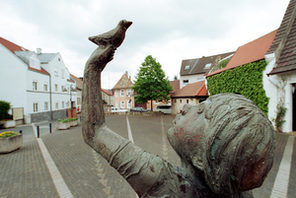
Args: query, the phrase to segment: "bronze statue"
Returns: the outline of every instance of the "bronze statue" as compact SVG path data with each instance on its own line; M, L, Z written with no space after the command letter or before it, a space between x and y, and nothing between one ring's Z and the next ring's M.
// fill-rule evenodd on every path
M254 103L240 95L232 94L221 94L209 97L206 101L194 106L185 105L182 113L177 115L168 133L169 142L179 155L182 161L182 167L175 166L155 155L149 153L112 131L106 126L101 95L101 72L108 62L112 60L114 52L124 39L126 30L132 22L123 21L119 23L116 29L91 39L99 46L90 57L85 65L82 99L82 131L85 142L101 155L124 177L139 196L145 198L166 198L170 197L183 198L252 198L251 189L261 186L272 165L274 145L274 131L271 123L260 109ZM120 38L117 42L112 37ZM115 30L123 27L123 31Z

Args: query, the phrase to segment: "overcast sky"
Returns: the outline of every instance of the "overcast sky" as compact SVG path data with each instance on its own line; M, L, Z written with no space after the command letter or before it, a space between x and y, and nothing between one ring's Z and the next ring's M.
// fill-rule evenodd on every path
M133 21L132 26L128 29L125 40L115 53L114 60L107 65L103 73L102 88L112 88L124 72L128 70L130 77L134 78L146 56L151 54L160 64L171 81L176 74L179 78L180 65L182 60L228 52L236 50L239 46L258 38L278 28L280 24L288 4L289 0L192 0L36 0L1 0L0 25L0 35L4 38L33 51L37 48L42 48L42 52L49 53L60 52L64 62L71 73L79 77L83 76L85 62L96 46L87 39L90 36L106 32L115 27L122 18Z

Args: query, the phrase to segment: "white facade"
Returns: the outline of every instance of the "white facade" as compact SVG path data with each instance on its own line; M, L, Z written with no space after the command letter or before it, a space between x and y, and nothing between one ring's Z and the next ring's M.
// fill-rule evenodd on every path
M12 108L20 107L24 109L25 122L28 123L34 121L34 117L38 119L47 118L45 114L49 115L55 113L55 111L60 111L64 110L65 113L61 113L61 115L66 115L66 109L71 107L71 101L74 107L76 106L77 100L75 88L76 87L75 82L71 80L69 71L65 66L59 53L52 54L44 53L46 54L31 52L33 51L15 51L15 54L5 46L0 43L0 75L1 73L0 83L3 85L0 94L0 99L9 102ZM16 45L14 46L21 47Z
M4 100L5 101L10 102L12 108L17 107L24 107L26 104L26 84L23 82L26 82L26 77L27 65L19 59L18 59L16 55L12 53L12 52L2 45L0 43L0 75L1 73L0 81L1 85L0 100Z
M296 72L288 72L281 74L271 75L267 76L275 66L275 58L274 53L264 56L268 64L263 74L263 82L264 88L266 92L266 96L270 98L268 108L268 116L270 120L276 119L277 109L277 104L283 104L287 111L284 119L285 121L283 128L283 132L291 132L293 128L292 129L293 121L293 100L294 86L292 85L296 83Z
M180 88L182 88L188 84L194 83L196 82L203 81L207 78L205 78L205 74L197 74L193 75L190 75L180 76Z

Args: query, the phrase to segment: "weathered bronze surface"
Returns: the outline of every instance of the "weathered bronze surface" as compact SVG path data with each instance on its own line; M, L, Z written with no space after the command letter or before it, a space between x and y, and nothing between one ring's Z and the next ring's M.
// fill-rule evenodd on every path
M103 34L88 38L99 46L87 61L84 73L82 100L82 131L85 142L101 155L125 178L140 197L155 197L198 198L252 198L251 189L261 186L272 165L274 145L274 131L270 122L263 113L254 103L240 95L230 94L221 94L209 97L206 101L194 106L185 105L182 113L177 115L172 127L168 131L168 140L182 159L182 167L175 166L155 155L146 152L142 149L106 127L101 92L101 72L108 62L112 60L116 48L120 46L124 39L126 30L133 22L122 20L115 29Z

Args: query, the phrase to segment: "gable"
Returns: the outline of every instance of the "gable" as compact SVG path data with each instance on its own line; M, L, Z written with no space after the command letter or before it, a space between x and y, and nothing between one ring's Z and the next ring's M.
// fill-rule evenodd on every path
M131 88L133 85L134 87L134 85L129 76L128 77L128 72L125 73L125 75L124 73L120 79L112 89L112 90L117 89L124 89Z

